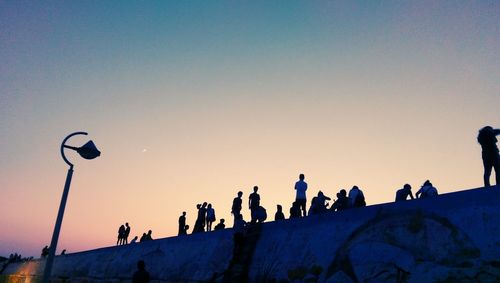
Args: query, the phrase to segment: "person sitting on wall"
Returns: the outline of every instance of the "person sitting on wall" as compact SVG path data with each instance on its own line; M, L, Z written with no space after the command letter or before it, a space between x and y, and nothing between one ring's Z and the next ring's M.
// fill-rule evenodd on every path
M490 126L486 126L479 130L479 133L477 139L482 148L482 157L484 169L483 181L485 187L490 187L490 181L489 181L492 169L496 170L495 171L496 181L496 186L500 185L500 159L499 150L496 144L498 140L495 136L500 135L500 129L494 129Z
M365 198L363 192L357 187L359 186L353 186L348 195L350 208L351 207L362 207L366 206Z
M148 272L147 272L145 268L145 264L143 260L140 260L137 262L137 266L138 270L133 274L132 281L134 283L149 283L150 281L150 276Z
M275 221L284 220L285 218L284 214L282 210L282 206L281 205L277 205L277 212L275 214Z
M296 218L301 217L300 205L295 201L292 203L292 207L290 209L290 219L292 218Z
M349 208L349 199L348 199L346 190L342 189L341 189L339 193L337 193L337 199L334 203L331 208L331 210L340 211L345 210Z
M409 184L405 184L402 189L397 190L396 194L396 198L395 200L396 202L400 201L404 201L407 200L408 196L413 200L414 198L413 193L412 195L411 187Z
M416 193L416 198L427 198L437 196L438 194L437 190L432 184L429 180L426 180L422 186Z
M253 224L257 222L260 223L264 222L267 218L267 212L265 208L261 206L257 207L259 208L253 210L251 217L252 217L252 221L251 223Z
M138 238L138 236L135 236L130 242L130 244L135 244L137 242Z
M144 232L139 241L142 242L148 241L147 240L147 234L145 233Z
M221 230L225 229L225 219L220 219L220 221L214 228L214 230Z
M321 191L319 191L317 196L316 199L315 208L316 206L316 212L318 213L322 213L327 211L327 206L329 205L325 202L328 200L331 200L331 198L324 195L325 194Z
M48 256L49 252L49 248L50 247L46 246L42 249L41 257L43 258Z

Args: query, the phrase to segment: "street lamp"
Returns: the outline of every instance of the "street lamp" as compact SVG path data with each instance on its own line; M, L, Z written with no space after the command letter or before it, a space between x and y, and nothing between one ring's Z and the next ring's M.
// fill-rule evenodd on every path
M72 177L73 171L73 165L66 157L64 151L65 148L71 149L76 151L79 155L85 159L93 159L100 156L100 152L95 145L90 139L87 143L80 147L76 147L65 145L66 141L72 137L76 135L87 135L87 132L74 132L66 137L63 141L60 149L63 160L70 166L68 170L64 188L55 225L52 237L48 256L46 261L45 266L43 277L43 283L48 283L50 278L51 272L61 226L63 217L68 194Z

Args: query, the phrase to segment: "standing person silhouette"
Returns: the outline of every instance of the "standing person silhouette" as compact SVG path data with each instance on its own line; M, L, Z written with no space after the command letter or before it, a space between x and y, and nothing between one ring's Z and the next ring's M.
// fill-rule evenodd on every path
M304 180L305 177L303 173L299 175L299 179L300 180L295 183L296 197L296 202L302 211L302 216L306 217L306 191L308 187L307 183Z
M124 236L125 230L125 226L123 225L122 224L119 228L118 232L117 245L122 245L123 243Z
M498 140L495 136L500 135L500 129L494 129L490 126L486 126L479 130L479 133L477 139L482 148L482 157L484 169L484 173L483 178L485 187L490 187L490 181L489 181L492 169L496 170L495 171L496 181L496 186L500 185L500 159L499 150L496 144Z
M128 244L128 239L130 232L131 229L128 223L128 221L125 225L125 229L123 239L122 244Z
M178 221L179 225L178 235L185 235L186 233L185 229L186 223L186 212L182 212L182 215L180 216Z
M212 223L216 220L215 211L212 206L212 204L208 204L206 212L206 221L207 231L211 231L212 229Z
M231 212L233 214L234 218L234 222L233 227L235 223L236 225L236 221L238 217L241 213L242 205L242 198L243 192L239 191L237 194L237 198L236 196L233 200Z
M260 203L260 196L257 192L258 190L258 186L254 186L253 189L254 192L249 195L249 208L251 211L251 222L252 224L256 222L257 218L257 210L259 209Z

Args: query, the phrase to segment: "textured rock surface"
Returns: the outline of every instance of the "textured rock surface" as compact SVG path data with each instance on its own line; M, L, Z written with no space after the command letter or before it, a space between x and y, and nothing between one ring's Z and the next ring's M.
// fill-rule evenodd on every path
M259 230L258 240L252 243L251 263L247 269L249 282L264 282L270 278L289 282L500 282L500 189L477 189L438 196L434 199L385 204L303 218L263 224ZM165 282L181 282L222 281L221 274L231 267L233 273L242 267L231 263L233 254L232 231L228 229L223 231L162 239L146 243L101 249L56 257L53 272L53 281L90 282L128 282L133 274L138 259L144 259L153 280ZM18 282L29 282L39 277L43 269L43 261L38 260L21 264L10 264L1 276L3 281Z

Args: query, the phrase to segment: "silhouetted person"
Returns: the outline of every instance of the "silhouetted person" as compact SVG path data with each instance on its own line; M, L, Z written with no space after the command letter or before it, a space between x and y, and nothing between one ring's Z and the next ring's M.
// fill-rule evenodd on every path
M304 180L305 177L303 173L299 175L299 179L300 180L295 183L296 197L296 201L299 206L302 210L303 214L301 215L306 216L306 192L308 187L306 182Z
M264 222L267 218L267 212L265 208L261 206L257 207L259 208L253 210L252 214L253 224L256 222L260 223Z
M119 227L117 241L117 245L121 245L123 242L125 230L125 227L126 226L122 225Z
M243 192L239 191L237 195L233 200L231 211L234 217L234 223L236 223L236 219L238 215L241 215L242 203L242 198ZM233 225L234 227L234 224Z
M130 244L133 244L137 242L138 238L138 236L136 236L131 240Z
M148 272L147 272L145 268L145 264L143 260L139 260L137 263L137 267L138 269L133 275L132 282L135 283L149 283L150 281L150 276Z
M200 218L199 213L200 215L201 204L198 204L196 205L197 209L197 216L194 227L192 233L195 234L193 233L197 233L201 230L200 226L201 228Z
M185 235L186 233L185 229L186 221L186 212L182 212L182 214L179 218L178 223L179 224L178 231L178 235Z
M214 228L214 230L221 230L225 229L225 221L224 219L220 219L220 221Z
M190 227L189 225L185 225L185 228L184 228L186 235Z
M61 255L65 255L66 253L66 249L63 249L62 253L61 251Z
M339 193L337 193L337 199L334 203L331 208L333 210L340 211L345 210L349 208L349 197L348 199L346 190L342 189L341 189Z
M206 221L207 231L211 231L212 229L212 223L216 220L215 211L212 206L212 204L208 204L206 212Z
M353 186L348 195L349 201L349 206L352 207L362 207L366 206L365 198L363 192L357 187L359 186Z
M290 218L296 218L301 217L301 212L300 207L295 200L292 204L292 207L290 209ZM312 198L315 200L316 198L317 197ZM310 212L309 215L311 212L310 210Z
M149 240L153 240L152 237L152 230L149 230L146 236L146 240L151 241Z
M405 184L402 189L397 190L396 194L396 198L395 200L396 202L400 201L404 201L407 200L408 196L413 200L414 198L413 193L412 195L411 187L409 184Z
M249 208L251 211L251 223L254 223L258 220L253 217L257 214L255 214L260 205L260 196L257 192L258 190L258 186L254 186L253 189L254 192L249 195Z
M41 257L47 257L49 253L49 248L50 247L46 246L42 249Z
M500 159L499 150L496 144L498 140L495 136L500 135L500 129L494 129L490 126L486 126L479 130L479 133L477 139L482 148L482 157L484 169L484 173L483 178L485 187L490 187L490 181L489 181L492 169L496 170L495 171L496 181L496 186L500 185Z
M282 206L281 205L277 205L277 212L275 214L275 221L284 220L285 218L284 214L282 210Z
M325 194L321 191L319 191L316 197L314 197L311 205L310 212L310 213L315 214L317 214L322 213L327 211L327 206L326 202L327 200L331 200L332 199L324 195Z
M130 229L131 229L128 223L128 221L125 225L125 229L122 243L124 244L128 244L128 238L130 233Z
M206 220L206 210L207 204L205 201L198 210L198 214L194 229L193 228L193 233L204 232L205 230L204 228Z
M416 198L428 198L433 197L438 195L437 189L435 188L429 180L426 180L420 189L415 193Z
M233 229L234 234L233 235L234 244L233 253L233 258L237 257L241 252L241 249L243 245L244 239L244 235L246 231L246 223L243 219L241 214L240 214L236 217L236 221L234 226Z

